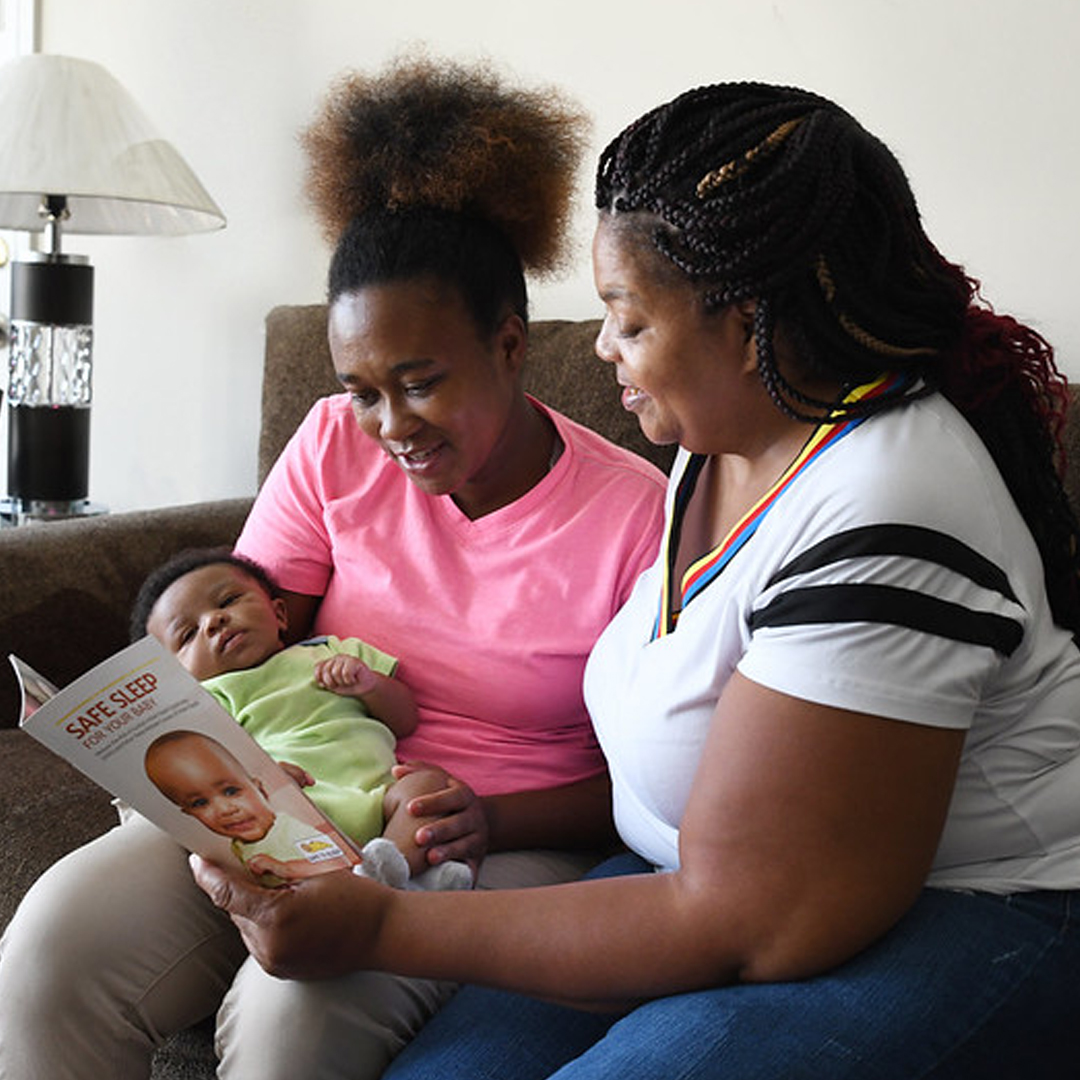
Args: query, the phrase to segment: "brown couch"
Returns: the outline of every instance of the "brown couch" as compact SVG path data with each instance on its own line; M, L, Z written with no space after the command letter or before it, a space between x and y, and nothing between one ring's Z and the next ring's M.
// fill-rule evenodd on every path
M0 927L5 926L23 893L46 867L65 852L106 830L115 821L108 795L17 729L17 691L5 654L13 652L61 685L126 644L128 611L136 590L150 569L174 551L189 546L228 544L236 537L251 500L233 500L0 530L0 852L5 863L0 879ZM642 437L635 420L621 409L612 371L593 355L596 322L540 321L531 327L526 382L532 394L666 468L671 453L652 446ZM324 306L276 307L267 318L259 461L260 481L311 403L319 396L340 390L332 374L325 334ZM213 1058L206 1024L169 1041L155 1056L154 1080L191 1080L213 1077Z

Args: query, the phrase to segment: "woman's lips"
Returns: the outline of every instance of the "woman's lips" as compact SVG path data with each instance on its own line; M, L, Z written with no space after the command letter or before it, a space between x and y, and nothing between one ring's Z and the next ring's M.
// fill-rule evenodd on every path
M638 387L631 385L625 385L622 390L621 401L623 408L629 411L635 411L647 399L648 395Z
M440 443L430 447L406 451L394 451L393 456L399 465L407 472L415 474L422 474L433 470L439 463L445 444Z

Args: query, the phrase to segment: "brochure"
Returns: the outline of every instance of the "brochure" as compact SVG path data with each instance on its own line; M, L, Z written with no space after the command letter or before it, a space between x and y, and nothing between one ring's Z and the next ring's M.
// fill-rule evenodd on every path
M120 800L175 837L183 847L223 864L235 859L266 884L357 865L361 860L355 846L316 808L282 764L276 763L156 639L148 636L120 651L60 691L13 654L9 656L23 693L20 727Z

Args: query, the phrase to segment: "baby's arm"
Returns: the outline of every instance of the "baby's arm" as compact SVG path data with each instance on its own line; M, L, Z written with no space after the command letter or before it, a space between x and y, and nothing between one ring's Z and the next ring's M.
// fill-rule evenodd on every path
M357 657L345 654L337 654L315 664L315 680L321 686L335 693L360 699L372 715L391 729L395 736L402 737L413 732L417 725L417 711L412 692L397 679L375 671Z
M282 881L300 880L318 875L327 871L323 863L314 863L302 858L284 861L264 853L260 853L245 862L246 868L257 878L269 873Z
M305 769L290 762L284 761L278 761L277 763L288 776L301 788L312 786L316 783L313 776Z

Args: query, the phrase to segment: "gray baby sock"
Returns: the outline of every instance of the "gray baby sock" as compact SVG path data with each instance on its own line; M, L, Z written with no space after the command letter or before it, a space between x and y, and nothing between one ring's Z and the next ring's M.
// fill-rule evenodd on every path
M408 864L404 856L393 842L382 837L376 837L368 842L361 850L361 864L353 868L354 873L394 888L406 888L410 875Z

